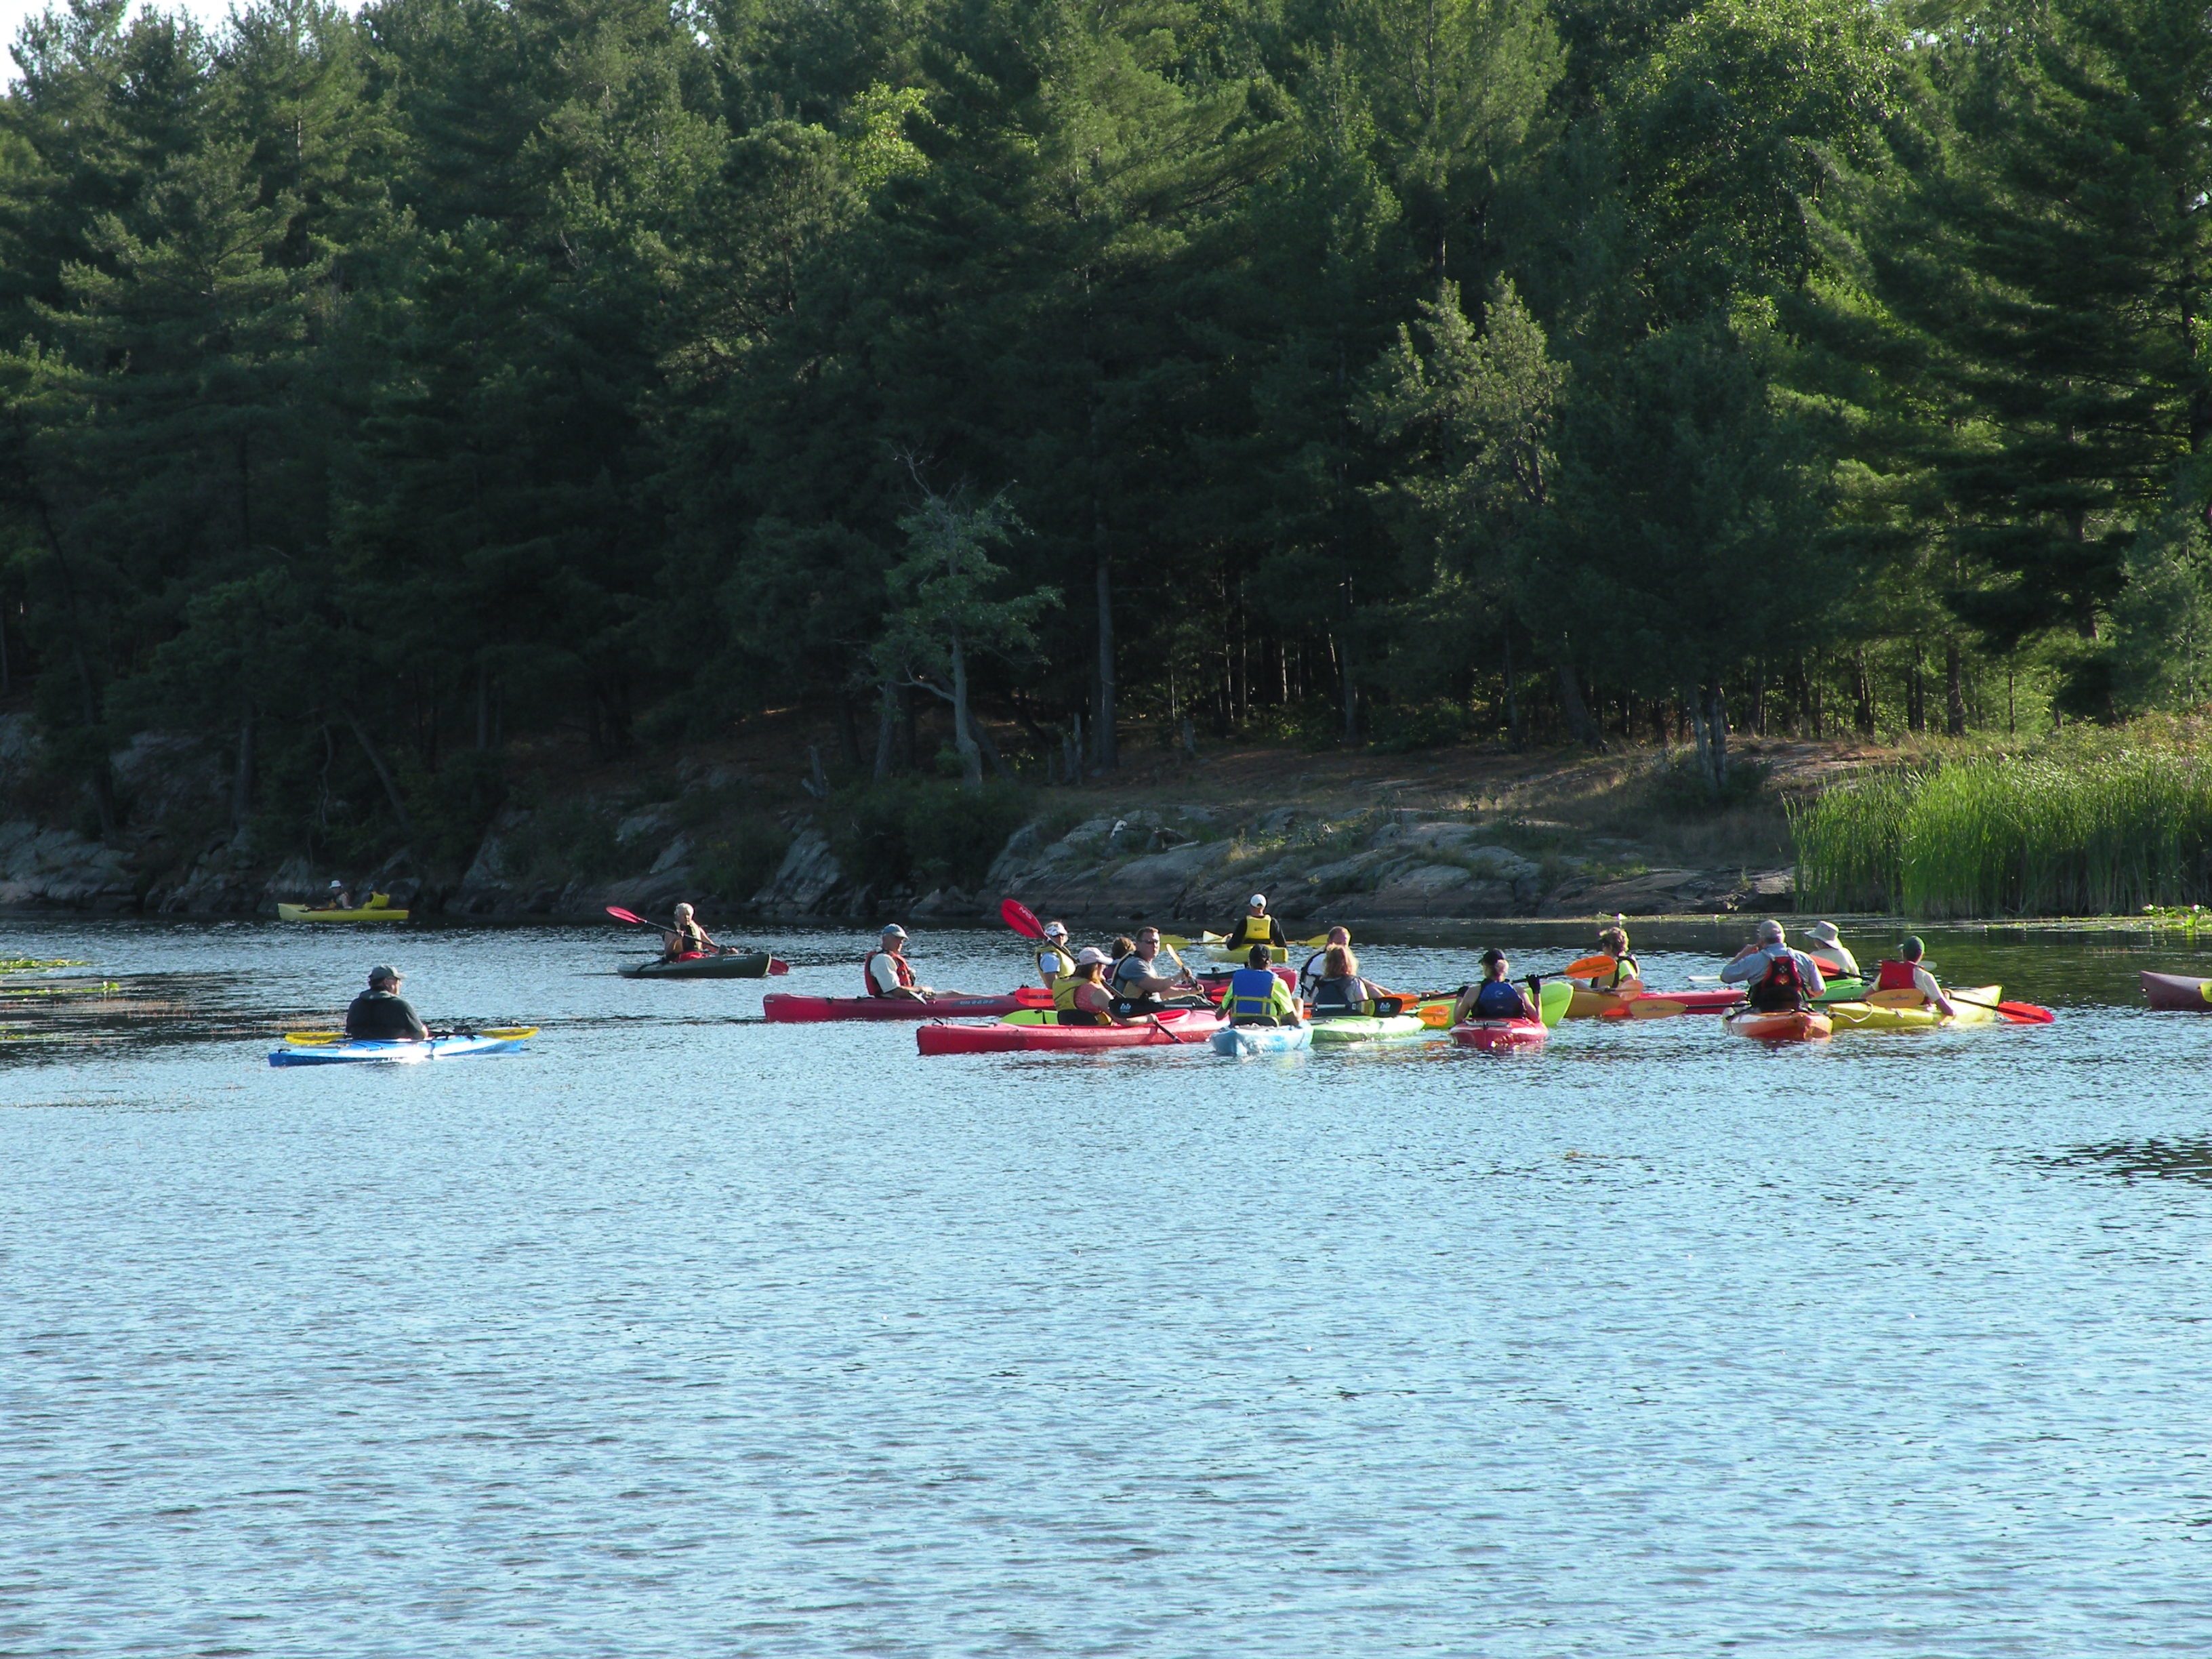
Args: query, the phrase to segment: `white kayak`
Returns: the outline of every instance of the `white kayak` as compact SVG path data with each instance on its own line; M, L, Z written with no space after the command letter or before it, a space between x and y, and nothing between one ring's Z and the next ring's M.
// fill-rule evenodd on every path
M372 1062L407 1063L517 1051L522 1047L522 1038L514 1036L456 1036L421 1042L357 1040L331 1042L289 1044L270 1054L268 1061L272 1067Z
M1310 1049L1315 1034L1310 1024L1294 1026L1271 1026L1261 1025L1231 1026L1214 1033L1208 1041L1218 1054L1237 1057Z

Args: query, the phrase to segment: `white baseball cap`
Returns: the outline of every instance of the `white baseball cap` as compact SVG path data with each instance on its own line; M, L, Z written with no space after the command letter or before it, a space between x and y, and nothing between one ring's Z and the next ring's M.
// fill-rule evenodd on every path
M881 936L885 937L897 936L902 938L906 937L906 930L896 923L885 926L881 931Z
M1267 902L1265 895L1255 893L1248 901L1248 908L1255 907L1263 908L1267 905Z
M1096 947L1085 947L1076 956L1077 965L1103 964L1109 960L1106 954Z
M1055 921L1045 924L1042 929L1043 934L1048 937L1066 938L1069 931L1063 922Z

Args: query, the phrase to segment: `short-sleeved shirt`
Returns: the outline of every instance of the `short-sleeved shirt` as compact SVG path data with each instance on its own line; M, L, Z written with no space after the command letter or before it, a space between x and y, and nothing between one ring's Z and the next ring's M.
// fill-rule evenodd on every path
M878 994L890 994L900 989L902 985L898 964L890 952L879 950L868 957L867 973L872 989Z
M1149 965L1133 951L1115 964L1113 975L1115 994L1122 997L1133 999L1158 994L1134 986L1133 981L1145 977L1170 979L1174 977L1173 964L1157 953Z

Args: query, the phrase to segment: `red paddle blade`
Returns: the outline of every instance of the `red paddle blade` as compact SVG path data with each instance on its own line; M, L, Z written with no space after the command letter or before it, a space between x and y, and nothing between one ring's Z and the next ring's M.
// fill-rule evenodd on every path
M607 914L620 921L635 925L647 925L642 918L618 906L609 905L605 907Z
M1003 922L1015 932L1032 939L1041 939L1043 935L1042 925L1032 912L1017 899L1008 898L1002 902L1000 913Z
M2012 1001L2003 1001L1996 1005L1999 1012L2014 1023L2039 1024L2056 1023L2055 1012L2047 1007Z
M1848 976L1840 963L1818 956L1812 956L1811 959L1824 976L1839 978Z
M789 963L782 959L771 957L768 966L768 973L772 976L787 975L791 971Z

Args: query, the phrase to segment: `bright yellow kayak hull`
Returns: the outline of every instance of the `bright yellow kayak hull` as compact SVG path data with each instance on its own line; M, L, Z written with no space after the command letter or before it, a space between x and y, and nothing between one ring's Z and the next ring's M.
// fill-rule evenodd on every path
M2001 986L1951 988L1949 994L1959 1011L1955 1020L1948 1019L1930 1008L1895 1008L1863 1003L1842 1003L1826 1005L1837 1035L1850 1030L1922 1030L1945 1024L1977 1024L1994 1023L2000 1018L1992 1008L1975 1007L1957 1000L1962 998L1994 1005L2000 1000Z
M406 921L410 914L407 909L374 904L360 908L343 910L319 909L302 905L280 902L277 908L280 920L299 922L380 922Z

